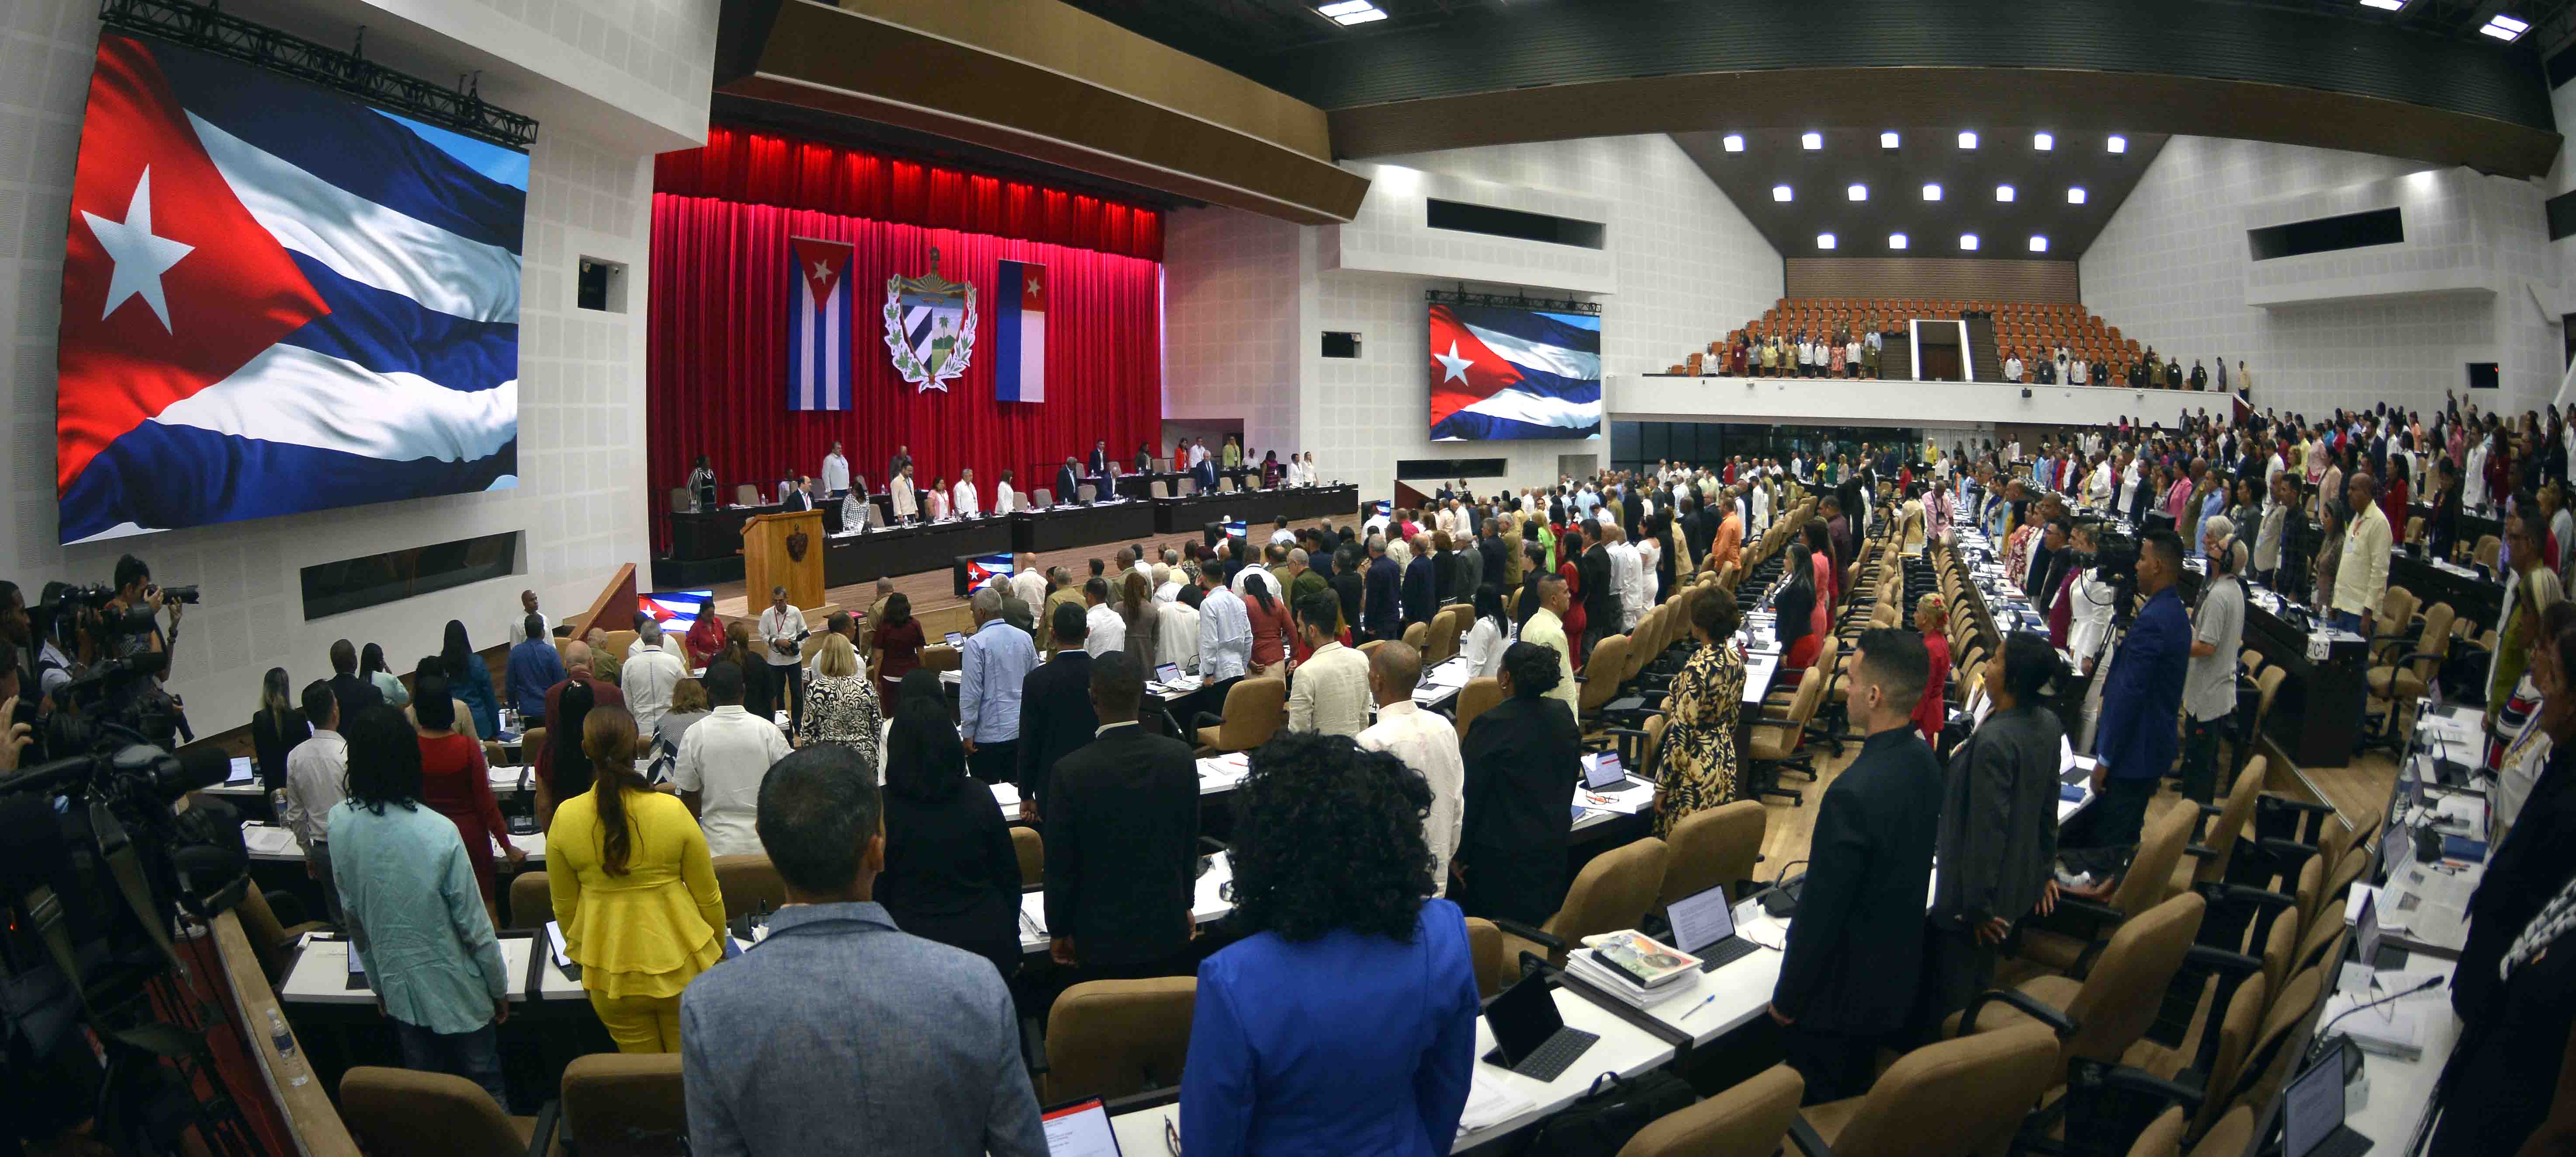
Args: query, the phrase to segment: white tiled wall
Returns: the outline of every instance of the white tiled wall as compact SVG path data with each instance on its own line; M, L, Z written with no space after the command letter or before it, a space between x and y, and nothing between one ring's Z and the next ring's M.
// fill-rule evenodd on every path
M1466 273L1432 276L1321 269L1325 228L1297 228L1227 209L1176 212L1166 255L1167 416L1243 415L1250 446L1313 450L1322 476L1359 482L1369 494L1387 491L1396 459L1505 457L1513 486L1552 481L1562 454L1608 455L1608 440L1432 444L1428 437L1425 288L1455 286ZM1782 265L1776 252L1667 136L1643 136L1463 150L1372 159L1408 169L1589 199L1607 208L1609 265L1618 293L1603 297L1603 363L1606 376L1660 370L1774 302L1782 290ZM1321 358L1320 333L1329 329L1360 332L1364 356L1351 360ZM1515 286L1467 281L1469 289L1509 292Z
M1412 274L1590 293L1618 293L1616 262L1609 250L1431 228L1427 222L1427 201L1435 199L1604 224L1611 216L1610 204L1602 199L1385 163L1350 163L1345 166L1372 181L1360 212L1350 224L1322 228L1319 254L1327 271Z
M99 25L92 0L16 0L0 12L0 331L11 345L0 370L11 403L7 522L0 534L0 575L32 589L47 580L106 581L116 556L129 550L147 558L162 583L201 583L205 602L187 617L171 680L201 733L246 722L265 669L284 665L298 683L327 674L326 648L336 638L382 643L398 669L437 649L445 621L464 619L478 645L494 644L522 586L535 588L558 615L577 612L621 562L647 563L647 504L643 479L643 367L651 156L632 142L673 135L668 125L603 126L595 99L563 89L531 88L517 107L542 122L531 165L521 315L519 488L283 517L70 548L57 546L52 419L61 262L80 120ZM553 76L621 67L631 89L660 92L663 112L702 137L715 5L709 0L574 4L571 0L472 0L512 20L495 41L448 46L458 64L486 50ZM298 570L305 565L510 530L524 531L526 573L310 623L303 621ZM627 263L632 314L610 315L573 309L573 265L584 255ZM278 21L318 39L337 40L346 24L376 18L374 5L336 0L331 28ZM550 29L563 11L578 15L562 38L517 22L540 17ZM665 31L658 48L638 52L634 34L647 26ZM577 105L585 132L548 119ZM260 20L259 5L234 3L226 11ZM438 44L415 40L409 55L435 55ZM622 54L607 25L626 30Z
M2557 275L2546 238L2542 184L2460 171L2418 178L2422 163L2354 153L2236 140L2174 136L2081 262L2085 303L2108 322L2188 364L2196 358L2245 362L2255 372L2256 404L2313 414L2389 401L2428 408L2440 404L2445 388L2461 388L2469 361L2499 362L2501 389L2485 404L2517 411L2547 401L2559 384L2562 353L2558 328L2533 299L2533 284L2554 295ZM2422 231L2481 274L2479 291L2258 308L2247 304L2249 278L2256 279L2258 297L2285 295L2275 279L2366 282L2408 272L2370 266L2374 252L2291 259L2277 271L2252 265L2244 232L2248 220L2274 208L2312 207L2335 213L2351 187L2406 201L2410 241Z

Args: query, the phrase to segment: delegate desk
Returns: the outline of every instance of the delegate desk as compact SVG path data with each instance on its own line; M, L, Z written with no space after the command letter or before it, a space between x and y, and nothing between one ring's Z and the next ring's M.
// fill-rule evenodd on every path
M1156 533L1174 533L1196 529L1211 521L1240 521L1263 524L1284 516L1294 521L1354 515L1358 505L1356 484L1329 486L1284 488L1203 494L1187 498L1158 499L1154 501Z
M1010 517L989 516L834 535L826 538L824 560L826 587L840 587L870 582L879 578L948 568L955 556L1005 553L1013 549L1014 525Z
M1155 516L1150 502L1127 501L1093 505L1063 504L1048 508L1019 511L1009 515L1012 549L1021 552L1042 552L1133 541L1154 534Z
M2319 627L2330 639L2323 660L2310 659L2311 636L2282 617L2279 595L2249 581L2243 643L2261 654L2266 663L2282 667L2287 673L2265 722L2266 731L2297 767L2342 767L2350 764L2360 737L2367 700L2367 644L2356 634Z
M2460 618L2473 622L2481 631L2495 628L2500 624L2504 585L2500 580L2480 580L2473 569L2448 562L2413 556L2401 547L2392 555L2387 584L2409 590L2427 607L2437 602L2449 604Z

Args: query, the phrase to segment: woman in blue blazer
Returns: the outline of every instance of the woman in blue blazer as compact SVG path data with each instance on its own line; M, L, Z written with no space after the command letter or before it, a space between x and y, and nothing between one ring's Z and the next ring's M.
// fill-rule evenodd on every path
M1182 1149L1192 1157L1330 1153L1432 1156L1449 1152L1469 1090L1479 1001L1462 915L1453 903L1432 897L1432 860L1422 829L1432 796L1423 778L1389 754L1362 751L1348 738L1288 732L1253 754L1249 776L1237 792L1239 841L1233 849L1235 920L1250 935L1202 962L1181 1096Z

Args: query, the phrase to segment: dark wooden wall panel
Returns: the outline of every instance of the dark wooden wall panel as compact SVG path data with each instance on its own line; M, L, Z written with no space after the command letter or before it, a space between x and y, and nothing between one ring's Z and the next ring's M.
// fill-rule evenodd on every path
M1853 257L1849 258L1789 258L1785 263L1785 295L1791 297L1923 297L2036 302L2081 302L2078 262L2067 260Z

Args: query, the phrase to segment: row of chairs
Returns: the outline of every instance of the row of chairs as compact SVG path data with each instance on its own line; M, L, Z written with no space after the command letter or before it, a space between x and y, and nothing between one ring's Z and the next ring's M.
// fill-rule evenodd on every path
M1177 489L1168 481L1159 477L1148 482L1148 492L1153 498L1190 497L1199 493L1200 487L1194 478L1183 476L1177 480ZM1030 490L1014 492L1011 510L992 513L1008 513L1055 505L1056 497L1051 487L1041 487ZM687 487L673 487L667 493L671 512L688 514L694 510L694 493ZM737 485L735 496L738 506L760 506L770 501L758 485L743 483ZM1214 493L1231 493L1259 487L1239 486L1235 476L1219 475ZM1094 500L1099 491L1092 483L1079 483L1073 501L1087 503ZM865 505L870 526L879 529L884 525L882 516L872 502ZM943 511L946 498L924 491L924 504L937 502Z

